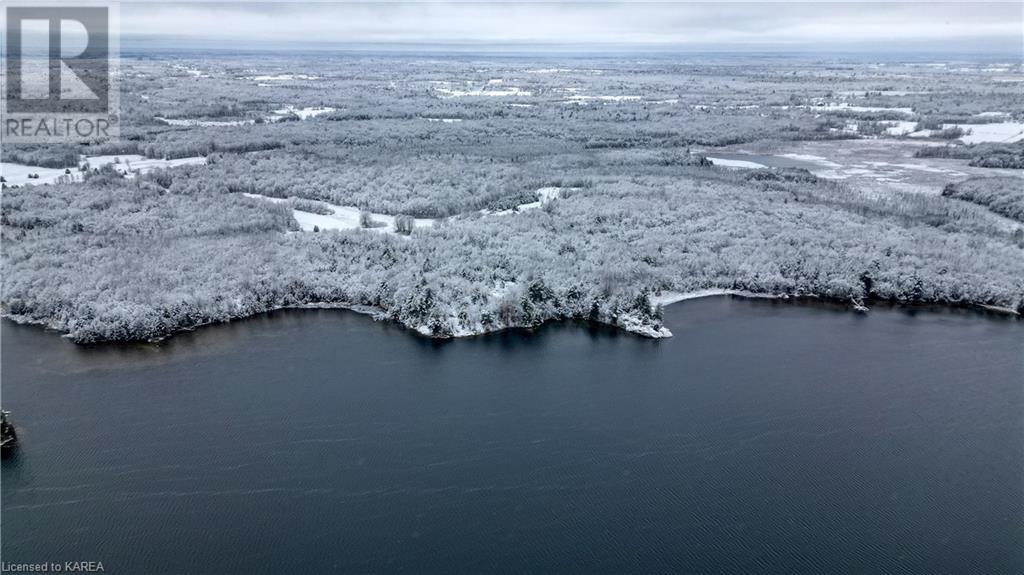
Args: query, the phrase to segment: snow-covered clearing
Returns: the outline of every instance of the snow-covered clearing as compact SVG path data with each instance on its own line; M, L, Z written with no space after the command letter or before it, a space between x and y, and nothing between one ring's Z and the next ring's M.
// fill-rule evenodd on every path
M885 169L906 169L934 173L947 174L957 176L965 176L966 174L923 164L905 163L893 163L881 161L868 161L866 164L876 168Z
M305 80L316 80L320 78L318 76L301 74L279 74L275 75L263 75L248 77L247 79L260 82L275 82L282 81Z
M918 121L889 121L883 123L887 125L886 131L887 135L899 137L903 136L916 138L919 137L927 137L931 135L931 130L917 130Z
M79 164L88 163L90 169L100 168L106 165L114 165L115 169L129 177L133 176L135 172L144 173L156 168L165 168L184 165L201 165L206 163L206 157L192 157L169 160L146 158L140 155L120 155L82 156ZM81 181L83 176L78 167L69 168L70 175L62 168L58 169L3 162L0 165L0 173L8 185L43 184L53 184L65 176L72 181ZM28 178L30 174L38 174L39 178Z
M805 106L809 109L827 112L845 111L852 112L892 112L905 114L909 115L913 113L913 109L908 107L884 107L862 106L851 105L846 102L836 103L831 102Z
M762 164L750 161L720 158L710 156L706 158L711 161L714 165L719 166L733 168L747 168L752 169L767 168L767 166Z
M179 64L175 64L171 67L177 71L184 72L198 78L209 78L210 75L199 69Z
M945 177L965 177L967 173L955 169L933 165L936 160L917 160L909 159L905 162L891 162L876 160L855 161L847 164L840 164L826 159L822 157L805 154L785 154L781 156L813 162L822 168L810 170L821 178L837 180L845 180L851 178L868 178L880 182L900 184L901 183L912 183L914 179L913 172L941 175ZM937 186L936 192L940 190L942 186Z
M206 127L218 127L237 126L253 124L254 120L250 119L238 120L203 120L188 118L167 118L156 116L155 119L171 126Z
M298 223L302 231L309 232L316 230L341 230L364 229L384 233L396 233L395 224L396 216L379 213L371 213L371 219L378 224L376 227L362 228L360 221L361 210L353 206L343 206L317 200L333 212L328 215L314 213L293 208L293 216ZM485 209L478 212L483 216L506 216L543 207L546 203L561 197L564 188L554 187L547 187L536 190L537 201L520 204L512 209L493 211ZM266 196L258 194L242 193L246 197L278 203L288 203L289 199ZM415 228L433 227L437 220L432 218L414 218ZM572 191L577 188L567 188Z
M192 118L168 118L156 116L155 119L171 126L204 127L229 127L255 124L256 120L251 118L236 120L203 120ZM289 104L282 108L274 110L268 115L261 118L267 122L276 122L294 114L302 121L337 110L332 107L322 106L297 108Z
M525 90L515 86L506 86L487 83L482 86L477 86L470 82L466 82L466 89L461 89L453 88L449 82L439 82L433 89L437 94L439 98L482 97L529 97L533 95L531 91Z
M790 153L785 153L778 156L812 163L823 167L832 169L841 168L842 165L829 160L826 158L821 156L808 154Z
M480 210L480 214L486 216L503 216L536 209L543 207L545 204L562 197L562 193L566 188L554 187L545 187L537 190L536 193L538 199L537 201L520 204L511 209L492 211L486 209ZM579 188L567 188L571 191Z
M837 92L841 96L864 97L866 95L889 96L894 96L898 97L903 96L921 94L927 94L927 91L918 91L896 90L882 89L884 90L846 90Z
M915 148L930 145L919 140L895 139L867 139L856 141L807 143L797 146L793 152L781 153L776 149L751 150L747 149L732 150L728 149L707 150L702 152L716 165L740 169L775 168L804 168L822 179L843 180L862 190L872 190L882 193L889 190L938 195L949 182L972 176L988 176L992 175L1022 177L1021 170L971 167L967 160L942 158L914 158Z
M986 142L1003 143L1012 143L1024 140L1024 123L1018 122L1002 122L1000 123L972 124L943 124L943 129L958 127L970 133L958 138L966 144L973 144Z
M397 233L395 229L395 216L376 213L371 213L371 220L384 225L368 228L362 228L360 221L360 209L350 206L342 206L319 201L333 212L329 215L324 215L293 209L293 216L299 224L302 231L312 232L316 229L321 230L340 230L363 229L383 233ZM276 203L288 203L288 199L271 197L257 194L242 193L247 197L269 201ZM434 226L435 219L415 218L415 228Z
M545 187L537 190L536 193L538 201L520 204L517 208L521 211L540 208L545 204L553 200L560 198L562 194L563 188L557 187Z
M325 106L296 108L290 105L272 112L272 113L279 117L294 114L303 120L325 114L335 111L335 108ZM279 120L280 118L269 117L269 121Z
M574 94L567 99L564 103L571 104L587 104L591 102L600 102L605 103L610 102L641 101L642 97L638 95L600 95L594 96L578 94Z
M98 156L87 156L82 159L89 164L90 168L95 168L114 163L115 168L123 168L129 176L137 170L144 173L156 168L166 168L185 165L206 165L206 158L201 156L173 159L162 159L146 158L140 155L102 155Z

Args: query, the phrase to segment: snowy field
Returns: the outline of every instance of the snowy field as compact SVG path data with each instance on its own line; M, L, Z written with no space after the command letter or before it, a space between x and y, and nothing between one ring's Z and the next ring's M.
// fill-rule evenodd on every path
M1024 141L1024 123L1018 122L1002 122L998 123L974 124L944 124L942 128L959 128L970 133L958 139L966 144L974 144L987 142L1002 143L1011 143Z
M360 220L361 211L357 207L336 205L325 202L318 202L332 212L324 215L293 208L292 213L301 230L307 232L334 230L349 230L364 229L368 231L380 233L396 234L395 217L391 215L376 213L370 213L371 219L376 225L369 227L362 227ZM247 197L263 200L275 203L288 203L289 199L269 197L257 194L243 193ZM414 218L415 228L432 227L436 220L427 218Z
M1017 169L982 168L970 166L967 160L913 157L915 150L922 145L930 145L916 140L910 141L881 139L868 140L809 142L797 143L788 147L795 151L775 153L777 146L740 146L703 151L715 165L739 169L753 169L769 167L801 167L822 178L840 181L872 190L904 191L934 194L940 193L946 184L971 177L1002 176L1020 178L1024 190L1024 171Z
M332 213L320 214L293 208L292 213L301 230L307 232L334 230L353 230L360 229L380 233L397 234L395 216L381 213L366 212L370 215L372 226L364 227L361 222L361 210L352 206L343 206L317 201ZM474 213L481 216L507 216L541 208L546 204L562 197L563 188L547 187L536 191L537 200L520 204L510 209L493 211L485 209ZM437 220L432 218L413 218L414 229L436 226ZM289 203L289 199L272 197L249 193L242 193L247 197L283 204Z
M748 160L730 159L711 156L706 156L714 165L718 166L731 168L754 169L767 168L768 166L764 164Z
M153 159L134 154L112 155L80 156L80 164L88 164L90 169L100 168L107 165L111 165L127 177L134 177L136 173L145 173L157 168L165 168L188 165L202 165L206 163L206 157L181 158L172 160ZM0 165L0 174L4 177L6 185L27 185L54 184L63 178L73 181L81 181L84 174L77 168L57 169L3 162ZM38 175L38 178L29 178L30 175Z
M506 85L489 81L479 85L472 81L462 83L443 81L435 82L433 90L440 98L486 97L495 98L529 97L533 95L531 91L515 86Z

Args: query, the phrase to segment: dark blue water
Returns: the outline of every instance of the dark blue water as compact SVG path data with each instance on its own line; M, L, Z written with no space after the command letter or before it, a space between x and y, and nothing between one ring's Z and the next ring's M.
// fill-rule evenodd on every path
M877 309L866 315L790 304L716 298L670 306L666 318L676 337L657 342L572 324L437 344L347 311L288 311L183 335L157 346L78 347L37 328L3 323L3 405L13 411L22 434L22 449L2 466L2 553L4 562L101 560L107 573L418 573L849 573L1010 574L1024 571L1024 323L965 312L917 312Z

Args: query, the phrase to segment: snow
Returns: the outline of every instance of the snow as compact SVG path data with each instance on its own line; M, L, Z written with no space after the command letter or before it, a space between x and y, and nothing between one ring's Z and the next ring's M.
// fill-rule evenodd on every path
M672 332L667 328L663 327L655 327L640 319L629 314L623 314L618 317L616 321L617 326L631 333L651 338L658 339L672 337Z
M272 113L279 116L284 116L290 114L296 114L301 120L305 120L309 118L332 112L336 110L335 108L326 106L312 107L296 108L290 105L281 109L275 110Z
M1005 143L1011 143L1024 140L1024 123L1016 122L1002 122L1000 123L976 124L943 124L943 129L957 127L966 131L970 129L970 133L959 138L964 144L973 144L986 142Z
M829 112L838 111L863 112L894 112L906 114L912 114L914 109L907 107L883 107L861 106L850 105L849 103L844 102L840 103L822 103L807 107L810 109Z
M865 161L817 172L817 176L828 179L847 179L853 177L867 177L879 182L902 184L909 180L916 182L917 178L909 173L914 171L923 173L941 175L955 178L966 177L967 173L953 169L922 163L875 161Z
M510 215L524 211L534 210L542 207L547 203L558 198L562 197L562 192L564 188L556 187L545 187L539 189L535 192L538 198L537 201L520 204L511 209L495 211L491 211L486 209L480 210L480 214L486 216L503 216ZM575 190L579 188L567 188L570 190Z
M639 101L643 98L637 95L605 95L593 96L578 94L574 94L565 102L571 104L586 104L593 101L608 102Z
M167 160L161 159L146 158L140 155L104 155L100 156L88 156L83 159L90 164L90 168L95 168L110 164L116 164L116 159L124 169L133 171L138 170L144 173L156 168L165 168L186 165L205 165L207 158L200 156Z
M927 94L927 91L888 90L872 90L847 90L838 92L838 94L844 96L863 97L866 93L869 95L890 96L894 96L898 97L902 96L922 94Z
M653 307L664 306L683 301L708 297L730 295L751 298L775 298L784 297L770 294L766 294L741 290L714 288L684 292L665 291L657 295L649 297Z
M758 163L749 161L728 159L712 157L707 157L714 165L719 166L733 168L747 168L754 169L765 168L768 166Z
M312 231L316 228L323 230L336 229L340 230L347 229L359 229L359 210L352 208L347 208L339 206L330 206L334 213L330 215L323 215L306 212L299 210L293 210L294 217L303 231ZM368 228L374 230L384 230L383 226L378 228Z
M264 75L249 77L248 79L261 82L283 81L302 80L316 80L320 77L311 75L299 74L279 74L277 75Z
M538 189L536 193L542 202L546 202L561 197L562 188L558 187L546 187Z
M99 168L105 165L114 164L117 169L125 173L128 177L132 177L135 170L144 173L156 168L164 168L185 165L201 165L206 163L206 157L193 157L170 160L146 158L140 155L130 154L122 155L82 156L79 163L87 162L90 168ZM56 183L59 178L65 175L65 168L57 169L3 162L0 165L0 170L8 185L21 185L30 184L35 185ZM70 177L75 181L81 181L82 175L77 166L71 168ZM29 179L28 174L39 174L39 179Z
M225 121L190 119L171 119L158 116L153 118L171 126L209 127L228 126L236 126L253 124L254 120L249 119L243 120L229 120Z
M829 141L798 145L792 152L780 153L776 147L754 147L755 151L734 148L698 150L717 166L751 168L792 166L807 169L817 177L832 180L848 180L857 187L882 193L887 190L937 195L947 183L968 177L994 175L1020 177L1020 170L970 167L967 160L940 158L915 158L913 153L916 148L942 146L947 144L920 141L916 132L909 135L913 138L900 140L883 138L852 141ZM715 156L721 153L725 158Z
M780 157L784 157L796 160L801 160L817 164L821 166L834 169L843 167L841 165L831 161L824 157L815 155L791 153L779 154Z
M463 119L457 118L438 118L424 117L423 119L429 122L455 123L463 122Z
M171 68L181 71L198 78L208 78L211 76L201 70L189 67L184 65L178 64L174 64Z
M1014 309L1007 307L1003 306L999 306L984 304L980 304L980 307L989 311L1009 315L1018 316L1021 314Z
M371 213L372 220L385 225L372 228L362 228L360 224L360 209L352 206L341 206L318 200L333 212L329 216L293 209L293 216L303 231L312 232L316 227L320 230L343 230L362 229L383 233L395 233L395 216L378 213ZM554 187L547 187L536 190L537 201L520 204L514 208L500 211L480 210L479 214L483 216L504 216L540 208L545 204L562 196L564 188ZM249 193L242 193L246 197L284 204L288 199ZM432 227L437 220L429 218L415 218L415 228ZM572 191L577 188L567 188Z
M327 230L341 230L364 229L375 232L395 234L394 216L376 213L371 214L372 219L385 225L372 228L362 228L360 224L360 211L357 207L336 205L325 202L321 202L334 212L329 215L324 215L293 209L293 216L299 224L302 231L313 232L315 227L322 231ZM247 197L269 201L276 203L286 203L288 199L270 197L257 194L242 193ZM415 218L415 228L429 227L434 225L435 219Z
M962 176L967 175L959 172L952 172L946 169L921 164L901 163L894 163L879 161L868 161L867 164L876 168L898 168L935 173L950 174Z
M450 84L446 82L441 82L442 85L434 88L435 92L439 93L441 98L476 97L529 97L533 95L531 91L524 90L518 87L512 86L500 88L491 88L486 85L482 87L474 87L469 82L466 90L462 90L449 87Z
M255 119L229 120L203 120L191 118L166 118L157 116L155 119L172 126L207 127L225 127L247 125L255 124ZM280 109L273 110L270 115L263 118L269 122L280 121L285 115L294 114L304 120L335 111L335 108L323 106L298 108L288 105Z
M920 137L915 135L918 122L914 121L888 121L890 122L883 122L890 127L886 127L886 133L891 136L901 136Z
M54 183L60 176L65 175L65 170L22 165L13 163L3 162L0 165L0 175L2 175L8 185L17 185L47 183ZM76 168L71 168L71 176L77 179L81 179L81 175ZM37 174L41 177L38 179L29 179L29 174Z

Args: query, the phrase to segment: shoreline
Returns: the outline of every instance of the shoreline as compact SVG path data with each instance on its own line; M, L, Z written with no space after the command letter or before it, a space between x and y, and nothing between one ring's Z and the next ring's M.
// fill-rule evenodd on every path
M704 289L687 292L665 291L660 294L650 298L653 306L665 306L684 301L708 297L721 296L735 296L754 299L787 299L792 296L771 294L742 290L715 288Z
M386 322L410 332L413 336L442 341L489 335L517 329L531 330L553 322L578 320L582 318L553 318L534 325L507 325L479 331L464 330L444 336L433 336L427 326L410 326L389 318L385 310L368 305L339 302L311 302L302 304L278 306L247 315L221 320L212 320L179 329L162 336L148 339L116 339L86 342L74 341L66 332L43 321L20 315L15 315L4 312L0 313L0 319L6 319L20 325L30 325L54 332L78 345L86 346L91 345L139 343L160 343L182 333L192 332L208 326L231 323L278 311L295 310L322 310L339 309L370 316L374 321ZM686 292L666 291L650 297L652 309L692 300L725 296L759 300L776 300L802 305L814 303L845 308L850 313L866 314L871 312L863 303L883 305L892 308L912 308L917 307L934 310L949 309L959 309L997 315L1009 319L1024 317L1017 311L1007 307L976 303L956 303L873 300L858 302L809 294L796 296L787 294L773 294L722 288L708 288ZM674 336L666 326L654 327L631 315L617 317L617 323L595 321L600 325L649 339L661 339Z

